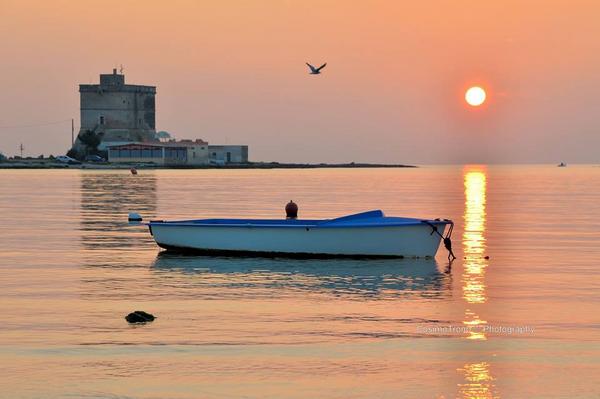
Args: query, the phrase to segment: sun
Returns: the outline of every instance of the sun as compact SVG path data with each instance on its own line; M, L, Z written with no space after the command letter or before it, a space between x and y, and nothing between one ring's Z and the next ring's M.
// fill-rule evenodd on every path
M475 107L481 105L485 102L486 98L486 93L484 89L478 86L473 86L468 89L465 94L465 99L468 104Z

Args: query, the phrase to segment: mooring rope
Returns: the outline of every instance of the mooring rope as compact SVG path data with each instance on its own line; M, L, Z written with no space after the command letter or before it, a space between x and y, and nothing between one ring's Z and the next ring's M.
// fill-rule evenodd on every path
M440 236L443 240L444 245L448 252L448 260L451 261L457 258L456 257L453 252L452 249L451 235L452 235L454 224L452 220L447 219L443 219L444 221L449 223L450 227L445 237L440 233L437 226L426 220L421 220L422 223L426 224L432 228L430 235L435 233ZM439 218L435 221L442 221Z

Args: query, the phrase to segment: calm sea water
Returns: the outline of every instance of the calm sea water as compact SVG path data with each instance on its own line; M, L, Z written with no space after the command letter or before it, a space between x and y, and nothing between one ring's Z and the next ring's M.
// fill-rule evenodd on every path
M531 398L600 398L600 167L586 166L454 166L407 169L225 170L142 171L135 177L126 171L34 170L0 171L0 364L0 398ZM449 266L443 247L435 260L301 260L178 256L161 254L144 227L127 225L127 212L137 211L146 218L249 217L279 217L290 198L299 203L301 216L320 218L380 208L390 215L454 219L454 246L458 259ZM122 317L138 308L158 315L155 323L130 327Z

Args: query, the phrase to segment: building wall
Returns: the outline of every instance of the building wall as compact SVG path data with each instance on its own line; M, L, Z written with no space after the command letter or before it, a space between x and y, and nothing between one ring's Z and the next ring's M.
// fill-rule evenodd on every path
M165 159L164 161L165 165L184 165L188 164L188 151L186 147L165 146L164 149Z
M219 164L236 163L248 163L248 145L208 145L209 158L210 162Z
M108 161L112 163L154 163L158 165L165 165L165 152L163 147L159 146L142 146L134 144L130 145L124 145L108 148ZM146 156L142 156L142 150L146 150Z
M134 157L136 158L128 157L130 158L124 157L120 157L116 158L112 156L110 150L108 153L108 162L113 163L125 163L129 164L136 163L153 163L157 165L165 165L165 159L161 157L157 158L146 158Z
M131 143L133 144L113 146L108 149L108 161L115 163L154 163L160 165L206 165L209 163L208 156L208 147L207 143L196 143L192 144L186 143L179 145L170 144L168 145L153 145L138 143Z
M208 144L199 144L187 147L187 164L192 165L205 165L209 164L209 152L208 148L209 148Z
M99 75L101 84L89 85L80 85L80 110L81 126L80 133L89 130L103 134L103 141L145 141L154 139L155 131L155 100L156 88L152 86L131 85L125 84L124 75L117 74L115 69L112 74Z
M92 130L98 127L104 130L111 129L128 129L155 130L155 102L154 93L139 91L116 91L112 92L106 91L92 91L88 92L81 92L80 97L81 107L80 111L81 123L81 129L87 129ZM101 120L100 116L104 116L104 121Z

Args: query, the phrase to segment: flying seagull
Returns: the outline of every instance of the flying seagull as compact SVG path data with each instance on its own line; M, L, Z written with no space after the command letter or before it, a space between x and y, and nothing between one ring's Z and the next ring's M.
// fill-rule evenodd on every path
M310 74L315 74L313 75L319 74L321 73L321 69L322 69L328 64L326 63L317 68L308 63L306 63L310 69Z

